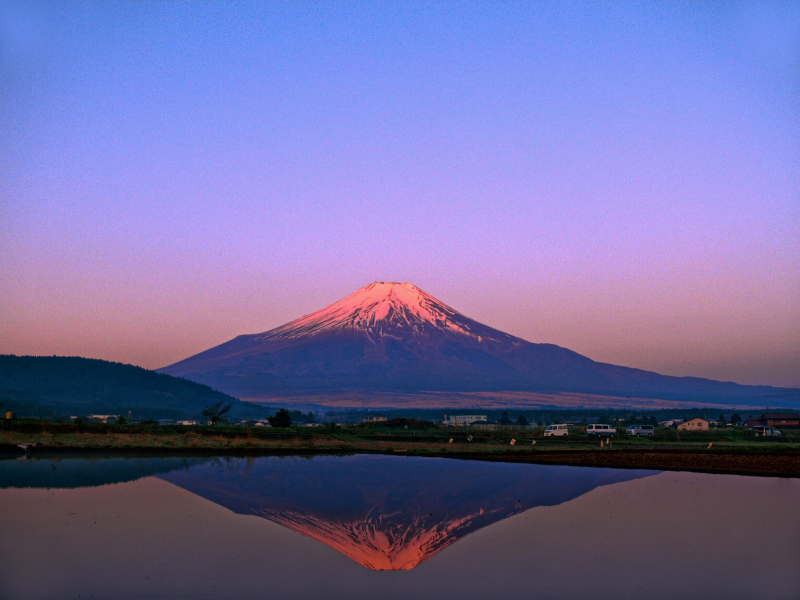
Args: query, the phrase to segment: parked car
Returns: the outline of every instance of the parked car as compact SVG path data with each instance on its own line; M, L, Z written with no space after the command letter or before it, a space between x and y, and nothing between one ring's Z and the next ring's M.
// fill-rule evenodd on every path
M627 428L626 434L630 436L649 437L653 437L655 431L653 425L648 425L639 424L635 425L632 425Z
M587 426L587 434L590 436L603 436L612 437L616 436L616 429L606 424L591 424Z
M548 425L544 433L544 437L565 437L569 435L568 426L565 424L556 424L552 425Z
M782 436L781 432L777 429L773 427L767 426L758 426L754 429L756 437L765 436Z

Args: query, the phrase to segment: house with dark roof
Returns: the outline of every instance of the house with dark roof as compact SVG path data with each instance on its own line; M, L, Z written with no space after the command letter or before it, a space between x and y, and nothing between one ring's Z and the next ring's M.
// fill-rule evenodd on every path
M800 428L800 415L797 413L765 413L761 415L760 420L762 425L781 428Z

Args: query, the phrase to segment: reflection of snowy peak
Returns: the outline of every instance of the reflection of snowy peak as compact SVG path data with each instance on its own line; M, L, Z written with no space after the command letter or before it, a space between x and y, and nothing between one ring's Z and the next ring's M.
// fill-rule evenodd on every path
M483 510L474 515L467 515L451 521L437 522L418 516L411 520L383 515L377 511L362 521L328 520L297 512L286 512L254 510L254 514L261 516L301 534L326 544L366 567L375 570L410 570L431 556L442 550L476 527L476 518L485 515ZM506 513L494 518L507 518L512 513Z
M404 333L416 336L430 335L435 331L462 334L481 340L486 337L509 342L522 341L509 335L485 326L461 314L411 283L377 282L368 285L347 297L327 307L260 335L254 336L254 341L270 341L305 337L327 332L363 331L372 339Z
M305 459L284 457L236 458L206 463L160 475L164 479L240 514L262 517L323 543L372 570L410 570L470 533L536 506L553 506L577 497L597 487L647 476L650 472L629 470L597 469L373 455L321 456Z

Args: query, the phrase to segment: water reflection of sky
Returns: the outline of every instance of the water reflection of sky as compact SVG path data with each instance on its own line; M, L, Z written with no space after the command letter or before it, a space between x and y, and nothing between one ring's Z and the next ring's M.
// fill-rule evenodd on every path
M0 487L53 487L68 488L116 483L155 475L240 514L262 517L330 546L372 570L409 570L467 534L536 506L556 505L582 495L595 487L648 476L654 472L446 460L447 459L363 455L347 456L227 458L127 458L6 461L0 464Z
M0 460L0 490L6 488L75 488L120 483L171 471L187 469L191 466L210 460L209 458L167 457L156 458L132 457L97 458L85 457L62 457L43 459L20 459Z
M384 466L373 470L374 488L393 480L393 461L403 469L418 462L424 467L420 479L442 483L426 495L367 497L355 485L358 478L330 457L326 459L200 461L154 477L144 477L110 485L69 489L5 487L0 493L0 597L8 600L81 597L132 598L466 598L535 597L762 598L768 581L769 598L800 598L800 480L672 473L642 477L634 471L621 471L624 480L569 484L573 470L589 474L596 470L556 467L538 473L539 481L564 479L564 501L550 495L541 505L535 496L512 498L526 476L510 477L532 466L347 456L339 461ZM321 523L332 519L318 499L327 493L340 499L339 507L349 520L376 500L387 512L382 525L396 523L394 513L408 508L414 515L437 512L466 492L474 494L469 501L482 502L494 492L520 505L518 512L475 529L409 571L369 571L336 550L264 518L236 513L216 501L240 501L240 509L305 510ZM338 474L329 491L300 493L300 482L316 470ZM276 486L269 500L253 503L263 485L270 488L284 468L296 472L296 488L291 478ZM166 480L172 476L198 487L195 494ZM482 469L495 470L500 482L478 476ZM238 482L241 493L234 498L227 481ZM199 492L220 495L211 503ZM0 481L8 461L0 461ZM466 478L467 488L457 487Z

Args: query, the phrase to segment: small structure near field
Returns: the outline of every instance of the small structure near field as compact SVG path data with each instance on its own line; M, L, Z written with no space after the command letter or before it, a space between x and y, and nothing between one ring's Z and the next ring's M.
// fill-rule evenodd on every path
M678 425L677 429L681 431L709 431L709 420L700 417L696 417L682 423Z

